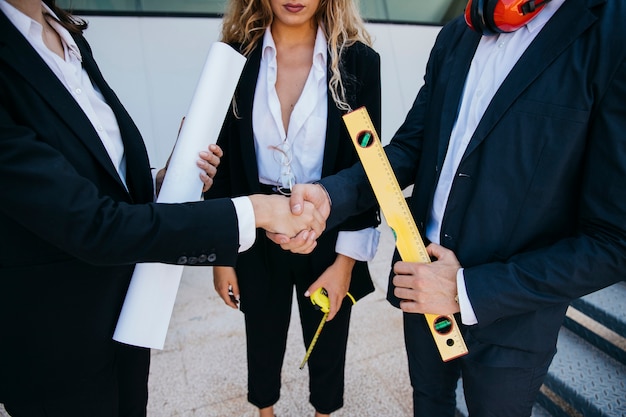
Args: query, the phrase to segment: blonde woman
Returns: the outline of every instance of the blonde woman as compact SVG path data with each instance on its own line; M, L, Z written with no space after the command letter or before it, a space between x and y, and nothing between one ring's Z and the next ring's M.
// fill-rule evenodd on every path
M294 183L310 183L352 165L358 159L341 118L348 110L366 106L376 127L380 131L380 62L378 54L369 47L371 42L353 0L230 0L224 20L222 39L246 55L248 60L235 95L233 109L226 121L218 143L224 152L212 189L206 194L206 198L234 196L257 192L287 194ZM299 255L283 251L260 231L254 248L240 255L236 268L214 268L215 288L227 305L236 308L240 304L246 323L248 369L248 400L258 408L260 417L274 416L274 405L280 397L281 375L294 288L296 292L305 345L310 343L322 316L312 305L307 296L319 287L324 287L329 295L331 310L326 324L308 361L310 384L310 402L315 410L315 416L326 416L343 406L345 356L352 301L345 295L348 291L357 299L374 290L366 263L374 256L378 240L378 212L370 210L343 223L337 228L324 232L310 255Z

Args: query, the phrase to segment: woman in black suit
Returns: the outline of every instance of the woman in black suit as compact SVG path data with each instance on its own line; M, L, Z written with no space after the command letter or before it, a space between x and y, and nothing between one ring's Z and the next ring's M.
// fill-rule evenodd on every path
M154 191L148 158L140 133L101 74L81 33L87 25L56 7L53 0L0 0L0 249L0 401L12 416L93 417L144 416L146 412L149 350L116 343L111 339L136 262L180 263L193 257L198 265L233 265L244 236L250 234L249 245L255 238L254 227L238 232L238 218L246 215L246 207L254 211L257 227L280 228L269 214L279 208L289 210L287 201L262 195L236 201L230 199L182 204L153 204ZM292 235L308 226L298 224L292 231ZM206 158L215 165L218 161L209 153ZM214 169L202 162L201 167L213 173Z
M229 3L223 25L222 40L237 48L249 58L237 88L234 103L217 143L225 150L213 188L206 193L207 198L245 195L258 192L287 194L294 183L312 182L352 165L358 158L341 117L347 111L363 106L368 108L376 128L380 130L380 62L378 54L369 46L371 42L353 1L310 0L286 3L274 0L257 0L250 2L234 0ZM318 417L328 415L343 406L345 355L352 302L346 292L358 299L374 290L366 262L373 257L377 245L379 217L374 209L322 234L312 254L306 256L284 253L261 234L250 251L240 256L236 268L214 268L215 288L227 305L236 308L239 301L246 321L249 401L259 409L260 417L273 416L273 407L280 395L280 375L285 350L294 286L296 291L305 344L309 346L322 316L306 297L321 286L329 293L330 309L328 320L308 361L310 378L310 400Z

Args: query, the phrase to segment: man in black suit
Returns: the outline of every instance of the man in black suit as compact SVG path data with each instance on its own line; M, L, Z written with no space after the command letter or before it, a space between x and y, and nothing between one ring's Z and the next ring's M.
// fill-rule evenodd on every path
M288 199L280 196L258 196L180 204L153 204L154 193L148 158L139 131L101 74L81 33L86 25L55 6L53 0L0 0L0 259L0 401L12 416L100 417L144 416L146 412L149 350L116 343L111 339L136 262L186 263L200 265L234 265L238 252L253 244L257 227L294 234L311 226L320 233L324 223L311 209L303 222L289 215Z
M437 260L429 264L395 262L387 297L404 311L405 335L416 416L454 416L456 382L461 374L470 416L528 416L556 349L557 335L570 301L623 279L626 268L626 95L626 2L619 0L556 0L540 3L519 0L518 4L523 25L510 29L496 12L504 1L469 2L465 21L462 16L443 27L431 52L424 83L406 120L385 149L401 187L414 184L410 207L419 229L430 243L428 253ZM291 205L295 213L305 198L330 214L328 227L376 202L361 165L323 179L320 185L295 186ZM459 314L462 330L470 354L446 363L441 361L423 316L414 313ZM283 247L306 252L308 245L292 240Z

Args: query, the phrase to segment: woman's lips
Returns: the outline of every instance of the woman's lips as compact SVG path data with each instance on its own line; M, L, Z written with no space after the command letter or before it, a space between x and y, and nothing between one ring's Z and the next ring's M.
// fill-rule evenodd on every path
M304 6L300 4L287 4L283 6L287 11L293 13L297 13L304 9Z

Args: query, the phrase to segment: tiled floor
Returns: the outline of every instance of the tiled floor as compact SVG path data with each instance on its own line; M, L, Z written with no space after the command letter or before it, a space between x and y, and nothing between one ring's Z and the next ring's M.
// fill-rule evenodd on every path
M150 381L149 417L256 417L256 409L247 402L244 322L242 314L224 305L214 291L210 269L187 267L184 272L164 350L153 350ZM402 317L400 312L389 305L385 299L388 272L393 248L393 241L388 228L383 225L378 253L370 268L375 281L376 291L358 302L353 311L347 356L344 407L332 416L337 417L407 417L411 415L411 394L402 334ZM305 353L296 312L294 311L283 370L283 385L280 399L275 408L278 417L305 417L314 415L314 411L308 402L308 385L307 368L300 370L299 365ZM8 416L0 404L0 417Z
M190 417L215 417L230 416L253 417L257 415L255 408L247 402L244 322L242 314L224 305L215 293L209 269L186 268L180 288L164 351L153 351L150 385L149 417L185 416ZM381 226L381 241L377 257L370 264L377 290L358 302L353 309L346 368L346 388L343 408L332 415L338 417L372 416L401 417L411 415L411 394L403 342L401 313L389 305L385 299L388 272L393 246L391 234L386 226ZM314 411L308 402L308 384L307 369L300 370L299 366L305 352L296 311L294 311L283 372L283 386L280 400L276 406L276 414L281 417L314 416Z

